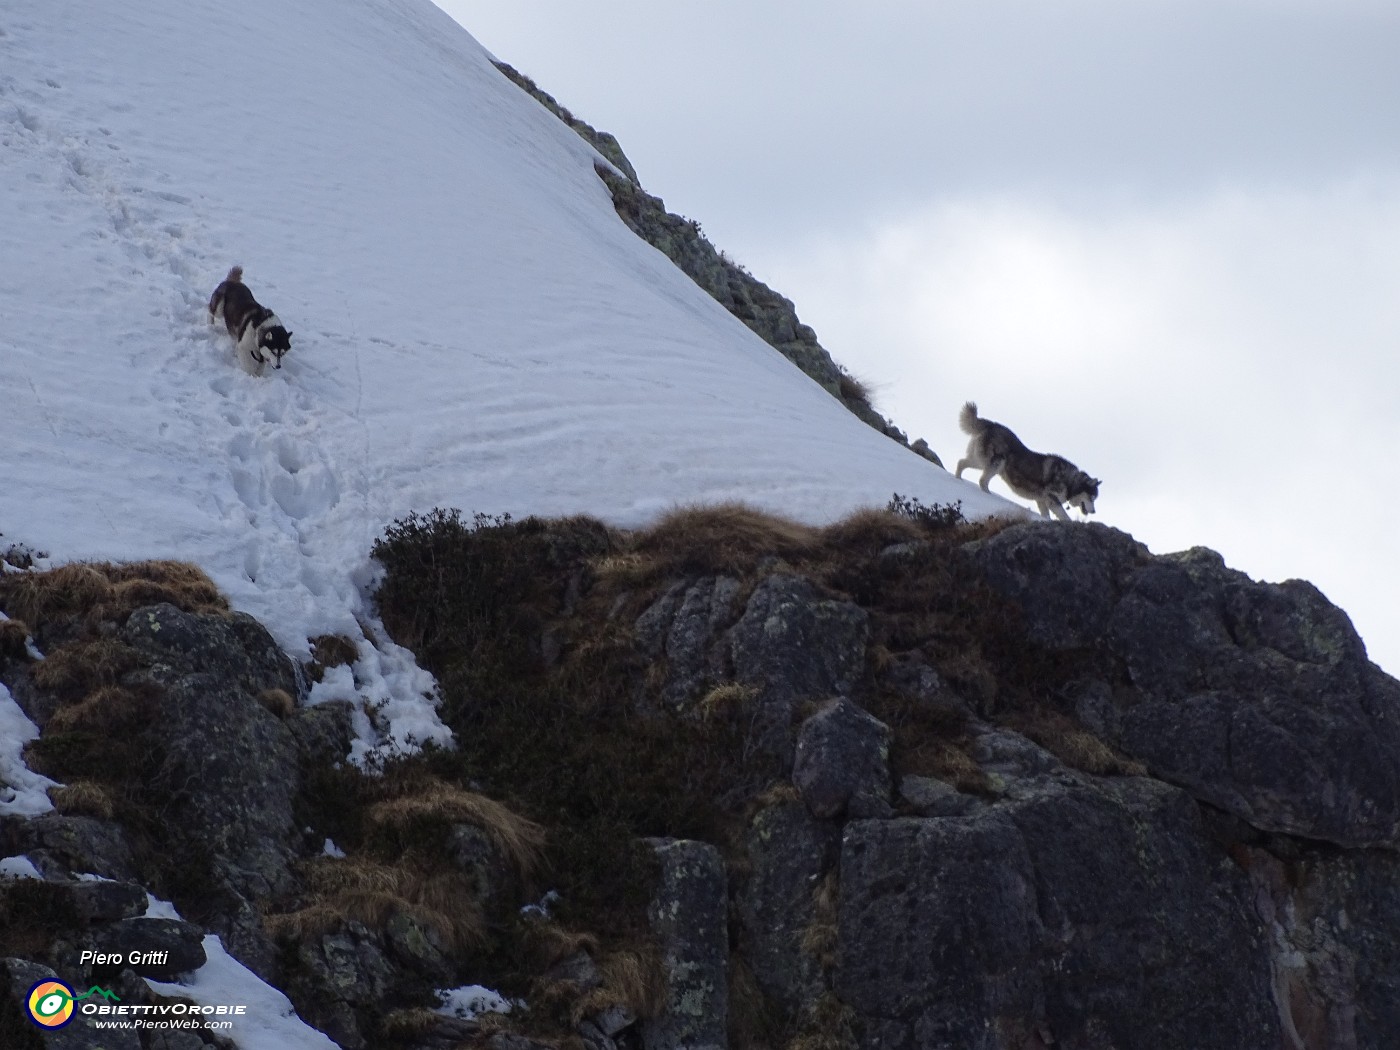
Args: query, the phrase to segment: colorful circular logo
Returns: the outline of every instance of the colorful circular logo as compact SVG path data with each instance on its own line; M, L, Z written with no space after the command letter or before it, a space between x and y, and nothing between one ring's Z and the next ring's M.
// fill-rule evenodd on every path
M26 1002L30 1018L36 1024L42 1027L52 1029L63 1027L73 1019L74 1011L74 994L72 988L58 980L44 980L33 985L28 994Z

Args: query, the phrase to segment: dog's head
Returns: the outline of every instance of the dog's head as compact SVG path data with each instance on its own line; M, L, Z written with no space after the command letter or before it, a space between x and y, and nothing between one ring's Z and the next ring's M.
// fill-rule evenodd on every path
M1070 484L1066 500L1072 507L1076 507L1086 516L1095 513L1095 502L1098 496L1100 480L1093 478L1083 471L1078 471Z
M282 357L289 352L292 333L278 323L259 330L259 349L265 351L275 359L275 368L280 369Z

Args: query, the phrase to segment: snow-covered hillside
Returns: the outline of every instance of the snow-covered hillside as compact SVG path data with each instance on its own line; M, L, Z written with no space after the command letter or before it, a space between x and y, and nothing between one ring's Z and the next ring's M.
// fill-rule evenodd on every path
M170 557L194 560L294 653L320 632L360 633L371 543L396 516L437 506L516 514L590 512L620 524L639 524L674 504L739 499L818 522L902 493L981 515L1011 509L868 429L623 226L595 172L592 149L494 69L486 52L428 0L134 0L121 4L49 0L0 8L0 433L4 449L0 534L47 550L55 560ZM248 285L295 332L283 370L254 378L236 368L227 335L205 323L209 292L235 262L245 266ZM368 700L408 700L431 686L404 652L364 645L354 687ZM396 734L428 731L405 712Z

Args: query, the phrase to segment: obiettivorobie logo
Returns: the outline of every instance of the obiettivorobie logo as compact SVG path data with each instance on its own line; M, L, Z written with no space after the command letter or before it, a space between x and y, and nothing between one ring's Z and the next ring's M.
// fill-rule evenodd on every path
M69 985L61 981L51 979L39 981L32 986L25 1002L30 1020L41 1028L54 1029L64 1027L72 1021L75 1015L75 1003L93 996L98 996L110 1002L120 1000L118 996L110 990L94 985L86 993L76 994Z

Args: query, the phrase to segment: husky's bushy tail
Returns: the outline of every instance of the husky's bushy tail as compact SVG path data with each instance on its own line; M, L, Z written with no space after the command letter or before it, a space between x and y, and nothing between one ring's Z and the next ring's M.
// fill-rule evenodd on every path
M980 418L975 402L968 401L963 406L959 414L959 425L961 430L968 435L976 435L985 430L989 422Z
M239 265L234 265L227 274L226 281L237 283L242 283L243 268Z

